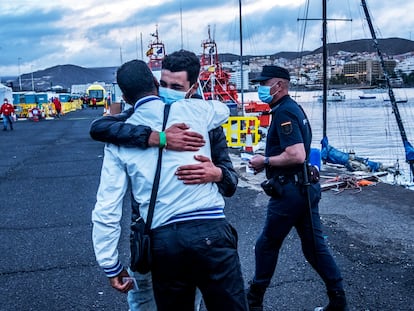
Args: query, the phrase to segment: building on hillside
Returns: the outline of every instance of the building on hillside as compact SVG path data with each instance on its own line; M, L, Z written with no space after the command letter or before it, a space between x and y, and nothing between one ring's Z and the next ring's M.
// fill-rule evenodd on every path
M377 60L359 60L357 61L352 61L344 64L344 74L347 79L349 83L353 83L357 82L369 85L373 85L378 84L378 82L384 79L384 75L381 66L380 62ZM389 74L393 74L396 66L396 60L384 60L386 70Z
M241 73L240 68L233 68L237 70L233 72L230 72L231 76L230 81L231 82L236 85L236 86L239 92L243 87L243 91L249 90L249 76L250 70L248 66L244 65L243 66L243 70ZM242 75L241 75L243 72L243 86L242 83Z
M395 71L398 73L403 73L407 75L408 75L414 72L414 56L412 56L405 58L406 59L400 61L396 66Z

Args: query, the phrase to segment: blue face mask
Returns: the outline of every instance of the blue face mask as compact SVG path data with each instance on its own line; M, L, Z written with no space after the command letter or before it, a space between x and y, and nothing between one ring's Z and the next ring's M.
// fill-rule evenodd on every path
M277 82L276 82L271 86L260 85L258 88L258 96L259 98L262 102L270 104L272 102L274 95L275 95L280 91L276 91L275 94L271 95L270 93L271 89Z
M159 86L159 96L163 102L167 104L171 104L177 101L185 98L187 93L185 92L179 91L172 89Z
M269 104L273 100L273 96L271 94L270 96L270 91L271 87L269 86L264 86L260 85L258 88L258 96L261 101Z

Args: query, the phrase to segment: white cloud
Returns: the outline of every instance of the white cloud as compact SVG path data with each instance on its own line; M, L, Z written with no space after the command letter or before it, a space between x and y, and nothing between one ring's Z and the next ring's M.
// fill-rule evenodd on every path
M201 41L207 38L207 27L211 24L211 30L218 44L219 52L239 53L238 0L226 1L212 0L196 1L182 0L178 1L166 0L137 1L123 0L70 0L21 0L3 2L0 14L3 26L0 30L2 41L0 45L0 75L17 75L17 59L21 58L21 72L29 72L32 68L38 70L64 63L69 63L87 67L119 65L121 48L125 60L140 56L142 48L145 51L157 23L159 26L160 38L165 42L168 53L182 47L201 53ZM244 54L271 54L282 51L299 51L301 44L301 24L297 20L304 13L305 0L282 0L278 1L258 0L243 0L243 36ZM410 13L414 11L414 2L403 0L378 0L368 2L379 37L400 37L409 39L414 33L414 21ZM329 22L328 26L329 42L337 42L370 37L362 12L360 1L349 0L347 1L328 1L328 14L330 18L352 18L354 22ZM313 50L321 45L321 21L308 21L304 50ZM314 0L310 2L309 17L316 18L321 16L320 0ZM181 43L180 5L182 3L183 41Z

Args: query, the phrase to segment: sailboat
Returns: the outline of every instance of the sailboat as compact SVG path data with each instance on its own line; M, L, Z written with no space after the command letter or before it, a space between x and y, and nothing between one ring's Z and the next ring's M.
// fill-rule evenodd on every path
M345 94L343 92L339 91L332 91L326 96L326 100L330 102L335 102L344 101L346 98ZM323 101L323 97L322 95L318 97L319 102L320 101Z
M322 97L323 107L323 137L321 141L321 157L324 163L340 164L352 171L357 170L367 170L373 172L388 170L390 167L385 167L382 163L371 161L367 158L358 156L353 153L348 153L340 151L329 144L327 133L327 103L328 99L327 84L327 42L326 44L327 23L326 0L322 0L323 11L322 9L323 15L322 19L323 23L323 93ZM394 97L381 53L378 47L378 43L374 32L369 14L367 9L365 0L362 0L362 4L368 23L370 27L373 40L377 48L384 74L387 80L388 91L393 109L406 152L406 160L410 166L411 173L414 174L414 150L411 144L408 142L398 109L398 107Z
M365 0L361 0L361 2L368 24L375 47L378 55L380 59L381 66L383 70L386 81L386 83L394 116L395 116L396 120L403 143L405 151L406 161L409 165L413 180L414 182L414 149L412 145L408 140L404 127L396 100L392 89L389 75L385 69L385 65L383 56L379 47L378 41L376 35Z

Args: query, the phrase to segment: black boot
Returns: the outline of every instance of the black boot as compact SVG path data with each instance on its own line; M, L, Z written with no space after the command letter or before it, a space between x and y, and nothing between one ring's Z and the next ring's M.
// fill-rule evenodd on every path
M263 300L266 289L266 287L262 285L256 284L252 282L251 283L249 288L247 291L247 299L249 307L249 311L263 311Z
M314 311L348 311L347 301L346 300L345 293L342 289L342 291L328 291L329 302L327 306L315 308Z

